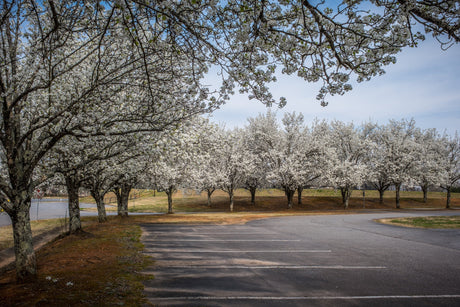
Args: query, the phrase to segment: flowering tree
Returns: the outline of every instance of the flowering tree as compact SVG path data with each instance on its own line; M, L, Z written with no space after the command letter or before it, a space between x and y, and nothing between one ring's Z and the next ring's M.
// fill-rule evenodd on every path
M442 159L441 165L442 169L441 186L447 193L446 208L450 208L451 198L451 190L453 186L459 183L460 177L460 139L457 132L454 137L450 137L444 136L442 139Z
M206 191L207 195L207 203L208 207L211 207L211 199L212 195L219 186L219 171L220 151L224 143L224 129L218 125L210 123L208 120L203 119L197 120L199 123L196 130L198 132L197 139L197 153L193 165L193 172L191 179L190 186L197 190Z
M369 172L367 177L366 175L366 179L379 193L379 200L380 204L383 204L383 199L385 191L392 185L391 176L391 170L388 166L387 143L382 135L384 132L383 127L371 123L367 123L366 126L370 139L373 145L372 149L367 152L366 161Z
M341 191L344 208L348 208L348 202L351 195L352 188L360 185L364 182L366 173L365 157L370 144L369 140L363 135L362 131L355 128L353 124L348 124L338 121L331 122L330 141L330 145L334 151L330 158L331 166L326 174L327 180L332 186L338 187Z
M148 169L148 173L151 177L151 181L159 191L163 191L167 194L168 200L168 214L174 213L173 208L172 195L176 192L179 187L184 187L191 186L194 179L193 172L199 151L198 140L199 133L195 133L200 129L195 129L199 121L197 120L190 122L176 130L169 133L164 133L162 140L158 142L156 151L150 157Z
M412 176L416 161L419 161L419 147L414 137L417 129L414 120L404 120L398 121L394 120L390 120L389 124L385 125L382 129L382 133L380 134L381 140L385 145L385 155L386 167L389 171L389 178L396 190L396 208L400 208L400 190L403 183L413 184L413 176Z
M270 147L274 140L272 139L277 131L275 119L275 114L268 110L267 114L261 114L257 117L248 119L249 124L242 130L243 148L246 156L255 164L253 168L245 170L244 177L245 177L243 187L249 191L251 195L251 204L255 206L255 197L257 189L268 184L267 179L267 174L269 170L269 164L267 160L267 154Z
M225 132L224 143L218 153L217 170L219 186L222 190L228 193L229 197L229 210L232 212L234 208L234 191L243 185L245 179L244 175L255 170L255 166L254 161L250 160L249 157L244 154L243 147L243 143L240 131L236 130Z
M280 130L277 124L273 113L270 111L265 115L260 115L254 119L250 119L249 131L254 139L253 144L253 149L261 159L265 165L267 180L270 185L281 187L287 196L288 208L292 208L293 204L293 197L296 190L299 190L299 204L301 201L301 192L304 187L319 177L320 170L319 160L320 152L318 140L304 125L302 114L290 113L285 114L283 120L284 130Z
M302 204L302 191L303 189L321 181L321 179L330 167L330 157L333 149L327 147L328 141L328 135L329 128L327 122L315 120L311 126L304 129L301 136L299 137L301 144L299 151L298 158L301 163L302 178L300 178L299 185L297 188L298 194L298 204Z
M423 192L423 199L426 204L427 198L428 189L433 186L439 186L442 176L442 168L439 166L442 165L442 146L440 137L436 130L437 129L428 129L424 131L416 131L415 140L418 146L418 150L417 159L414 164L413 171L413 178L420 186Z
M1 195L10 202L1 203L6 212L12 217L18 280L34 277L36 273L29 214L31 196L35 186L47 178L33 178L35 170L47 153L60 142L71 136L81 138L93 135L118 135L141 131L160 130L193 114L209 111L216 102L198 83L206 68L190 61L186 54L171 49L171 45L160 40L149 49L142 49L136 42L153 41L155 37L143 35L133 39L126 24L125 13L114 4L110 6L66 1L54 2L5 1L1 4L1 48L2 60L0 70L1 124L0 141L2 148L2 164L7 172L0 183ZM210 104L203 103L204 98L209 98Z
M255 177L254 179L260 182L265 181L267 185L282 187L285 191L288 198L288 203L292 205L292 199L286 190L285 186L286 180L282 180L277 171L280 170L282 163L282 149L281 141L282 137L280 129L276 119L276 114L269 109L266 114L259 114L256 118L248 118L249 124L246 128L245 139L245 146L250 152L256 164L256 172L254 175L260 175L261 177ZM246 178L250 178L247 174Z

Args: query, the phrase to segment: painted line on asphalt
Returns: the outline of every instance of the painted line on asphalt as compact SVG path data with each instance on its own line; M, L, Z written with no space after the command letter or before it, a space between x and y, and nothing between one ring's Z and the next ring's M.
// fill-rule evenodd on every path
M388 268L384 266L346 266L340 265L318 266L313 266L291 265L257 265L251 266L229 265L205 265L201 266L199 265L169 266L167 265L163 266L159 265L156 267L163 267L169 269L323 269L346 270L356 270L360 269L365 270L367 269L372 270L381 270Z
M172 301L179 300L183 301L184 300L190 301L191 300L358 300L381 299L439 299L460 298L460 294L458 295L398 295L376 296L316 296L308 297L304 296L282 297L275 297L253 296L231 296L223 297L201 296L193 297L195 296L181 297L150 297L150 300L168 300Z
M331 250L198 250L200 249L192 250L187 250L165 249L158 249L153 252L144 252L147 254L170 253L331 253Z
M301 240L278 239L266 239L268 240L261 239L263 240L257 239L182 239L176 240L172 239L170 240L152 240L155 242L300 242Z
M168 232L164 231L166 232L149 232L149 234L158 235L168 235L173 234L190 236L209 235L273 235L277 233L246 233L248 232L243 233L239 233L229 232L223 233L215 232L211 233L191 232Z

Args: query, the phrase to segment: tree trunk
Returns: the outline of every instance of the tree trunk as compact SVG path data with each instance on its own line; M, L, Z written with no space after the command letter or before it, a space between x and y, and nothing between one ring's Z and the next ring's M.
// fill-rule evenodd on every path
M303 187L299 187L297 188L298 196L298 205L302 205L302 195Z
M383 199L385 190L384 189L380 189L378 190L379 192L379 203L382 204L383 204Z
M229 194L230 206L230 212L233 212L234 208L234 194L233 189L230 189L228 193Z
M254 206L255 206L255 197L257 188L255 187L250 187L249 189L251 196L251 205Z
M342 202L343 204L345 209L348 209L349 203L349 199L351 195L351 188L347 187L343 187L345 188L340 188L341 190L342 198Z
M214 189L207 189L207 206L210 207L211 207L212 203L211 205L211 197L213 193L216 190Z
M172 214L174 213L173 210L172 196L174 188L170 187L164 192L166 192L168 199L168 214Z
M97 207L98 213L98 219L99 223L102 223L107 221L106 211L105 208L104 199L105 193L100 193L93 191L91 191L91 194L94 199L95 199Z
M10 217L12 222L14 242L15 260L17 281L20 283L30 280L35 280L37 276L36 265L36 259L33 247L32 233L30 223L30 214L31 198L27 191L20 191L13 200L15 210Z
M79 200L79 191L80 183L75 178L71 176L65 176L66 185L68 197L69 221L69 233L74 234L78 233L82 231L82 227L80 215Z
M113 188L112 191L116 196L117 202L117 215L120 216L121 216L122 208L121 188L118 186L117 186Z
M423 185L421 186L423 193L423 202L426 203L427 203L427 197L428 187L427 185Z
M400 209L400 193L401 183L397 183L399 184L395 184L396 192L396 208L399 209Z
M130 192L132 189L132 185L130 184L122 184L120 193L121 203L120 207L118 210L118 215L122 217L128 217L128 208L129 196Z
M293 200L295 192L295 188L293 191L293 189L285 188L285 194L287 198L288 204L288 209L292 209L293 207Z
M451 189L450 187L446 189L447 191L446 207L446 209L450 209L451 207Z

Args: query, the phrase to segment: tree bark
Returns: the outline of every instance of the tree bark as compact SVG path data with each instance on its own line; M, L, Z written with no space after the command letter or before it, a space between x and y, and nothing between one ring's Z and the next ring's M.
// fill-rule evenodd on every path
M121 188L121 201L122 199L121 207L121 211L117 214L120 215L122 217L128 217L128 210L129 196L132 189L132 185L130 184L123 184Z
M213 193L216 190L214 189L207 189L207 206L210 207L212 206L211 201L211 197Z
M165 192L166 192L168 199L168 214L172 214L174 213L173 210L172 195L174 191L174 189L173 187L169 187Z
M450 187L445 190L447 190L446 205L446 209L450 209L451 207L451 189Z
M69 221L69 233L74 234L78 233L82 231L82 227L80 214L79 201L79 189L80 185L79 181L70 175L66 175L65 178L68 197Z
M383 199L385 190L384 189L380 189L378 190L379 192L379 203L382 204L383 204Z
M27 191L22 191L12 200L16 209L10 217L12 222L14 242L15 260L17 281L20 283L31 280L35 280L37 276L36 265L36 259L33 247L32 233L30 223L30 214L31 198Z
M389 184L385 183L387 181L382 181L380 179L378 183L374 183L372 184L379 193L379 203L382 204L383 204L384 200L384 195L385 191L389 188Z
M396 208L399 209L400 209L400 193L401 183L397 183L396 185L395 183L396 193Z
M119 186L113 189L113 191L115 194L117 198L117 215L123 217L128 217L128 208L129 196L130 192L132 189L132 185L127 183L124 183Z
M343 203L345 209L348 209L349 205L349 199L351 195L351 188L347 187L343 187L345 188L341 188L342 199L342 203Z
M230 203L230 209L229 207L230 212L233 212L234 208L234 193L233 188L228 191Z
M297 188L298 196L298 205L302 205L302 195L303 187L299 187Z
M427 197L428 187L427 185L423 185L421 186L423 193L423 202L426 203L427 203Z
M112 190L112 192L116 195L117 203L117 215L119 216L121 215L122 207L121 190L122 189L118 186L115 186Z
M95 199L97 207L98 213L98 219L99 223L102 223L107 221L106 211L105 208L104 199L105 193L99 193L95 191L91 191L91 194L94 199Z
M285 194L287 198L288 204L288 209L292 209L293 207L293 200L295 192L295 189L293 189L285 188Z
M256 192L257 188L256 187L252 187L252 185L249 189L251 196L251 205L254 206L255 206L255 200Z

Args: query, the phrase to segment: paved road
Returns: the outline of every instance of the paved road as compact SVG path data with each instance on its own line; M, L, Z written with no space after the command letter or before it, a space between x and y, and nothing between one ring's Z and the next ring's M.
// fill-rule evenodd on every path
M150 302L155 305L180 306L370 306L460 306L460 230L429 230L413 229L377 224L371 219L398 216L460 214L456 212L425 212L316 216L286 217L254 221L244 225L178 225L156 224L143 225L144 234L142 239L146 247L146 253L156 260L155 265L145 272L155 274L155 279L145 282L145 290Z
M44 199L39 201L34 199L31 204L30 214L31 220L37 220L59 218L68 218L68 203L67 199ZM11 224L11 220L9 216L5 213L0 215L0 226L5 226ZM95 207L95 204L80 203L80 208L86 208ZM81 211L81 216L90 215L96 215L98 213Z

